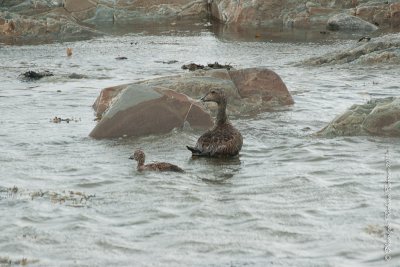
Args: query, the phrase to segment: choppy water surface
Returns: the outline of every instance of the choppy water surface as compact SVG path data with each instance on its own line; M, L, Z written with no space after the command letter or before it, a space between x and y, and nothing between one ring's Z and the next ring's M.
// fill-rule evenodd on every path
M398 181L399 159L398 139L367 137L314 138L310 136L351 105L377 97L398 96L400 80L400 66L363 66L349 65L322 67L299 67L290 63L353 45L355 40L334 39L298 42L238 39L234 36L222 37L200 27L194 31L169 31L154 33L132 34L71 43L30 46L0 46L0 148L0 264L6 265L6 257L15 263L24 258L33 266L363 266L398 266L400 259L399 185ZM232 120L244 135L244 145L239 159L227 161L191 159L185 145L194 143L201 133L177 130L166 135L114 140L93 140L87 135L95 125L92 104L102 88L148 78L181 73L181 64L192 62L205 64L215 61L232 64L236 67L266 66L277 72L293 94L296 104L282 111L266 113L253 117ZM385 198L383 189L386 176L384 157L388 149L391 163L392 187L392 261L383 262ZM137 146L147 151L147 161L169 161L179 165L187 171L183 174L138 173L128 157ZM28 70L50 70L56 75L36 82L25 82L18 79L18 75ZM77 118L77 122L54 124L49 121L55 116ZM71 73L85 74L88 78L72 80L67 77ZM65 56L65 47L73 47L74 54L70 59ZM129 60L117 61L116 56L126 56ZM175 64L161 64L167 60L178 60Z

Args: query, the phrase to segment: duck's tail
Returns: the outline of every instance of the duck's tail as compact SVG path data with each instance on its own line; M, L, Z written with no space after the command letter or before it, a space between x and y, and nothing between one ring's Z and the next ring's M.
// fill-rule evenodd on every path
M173 165L171 169L171 170L175 172L179 172L184 173L185 171L179 167L175 165Z
M200 149L190 146L186 146L191 152L192 150L192 156L195 157L210 157L210 153L205 152L200 150Z
M192 156L202 156L202 152L198 149L194 147L188 146L185 147L190 150L192 152Z

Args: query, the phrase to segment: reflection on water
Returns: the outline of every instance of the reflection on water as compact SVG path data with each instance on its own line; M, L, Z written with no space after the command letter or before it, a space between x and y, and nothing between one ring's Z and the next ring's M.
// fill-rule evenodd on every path
M328 38L324 41L296 38L284 32L272 42L262 36L255 38L252 32L241 33L225 29L217 34L203 25L184 30L162 26L159 32L144 32L71 43L33 46L0 46L1 75L0 102L1 117L0 122L0 229L0 260L6 257L15 262L25 257L33 266L237 266L396 266L399 256L394 252L392 262L383 262L383 237L378 234L383 228L385 166L384 157L386 149L390 149L393 177L392 207L398 206L396 172L399 168L398 139L373 137L317 138L309 136L353 104L362 103L373 97L397 96L399 88L398 66L366 66L348 65L313 68L292 65L306 58L351 46L355 39ZM201 132L180 129L164 135L108 140L93 140L87 136L95 124L91 107L101 88L148 78L183 73L180 65L190 62L204 64L216 61L231 63L237 68L263 66L271 68L280 75L293 95L296 105L279 111L232 119L232 123L243 133L244 143L240 156L230 160L193 159L185 146L195 143ZM149 161L168 161L185 169L186 173L139 173L129 157L137 147L143 148ZM56 75L38 81L24 82L18 79L19 74L29 70L49 70ZM399 213L393 212L391 219L395 230L392 239L394 251L399 241ZM50 123L55 116L81 118L77 123ZM69 59L65 54L65 46L73 47L74 55ZM79 80L67 78L72 72L87 76ZM118 55L128 57L123 61L114 60ZM177 60L172 65L162 61Z

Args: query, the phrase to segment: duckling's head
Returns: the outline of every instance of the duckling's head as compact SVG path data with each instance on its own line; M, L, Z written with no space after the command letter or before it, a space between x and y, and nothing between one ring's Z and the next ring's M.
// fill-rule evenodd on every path
M129 158L129 159L133 159L137 161L139 164L140 165L144 164L145 160L145 155L143 151L139 149L137 149Z
M205 96L200 99L204 102L214 102L218 104L226 104L227 99L225 93L223 89L211 89Z

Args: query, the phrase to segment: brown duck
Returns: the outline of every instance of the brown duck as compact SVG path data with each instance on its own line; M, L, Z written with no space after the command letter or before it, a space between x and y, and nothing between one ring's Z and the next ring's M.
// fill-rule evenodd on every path
M163 162L158 162L147 164L145 166L145 155L143 151L139 149L134 152L134 154L129 157L129 159L133 159L137 161L138 162L137 169L139 171L143 171L147 170L154 171L158 171L162 172L163 171L184 172L184 170L177 166L169 163Z
M227 97L222 89L213 89L200 100L206 102L216 102L218 105L218 112L215 126L200 137L194 147L186 146L192 152L192 156L217 157L232 157L238 155L243 143L243 139L241 134L229 121L226 114Z

